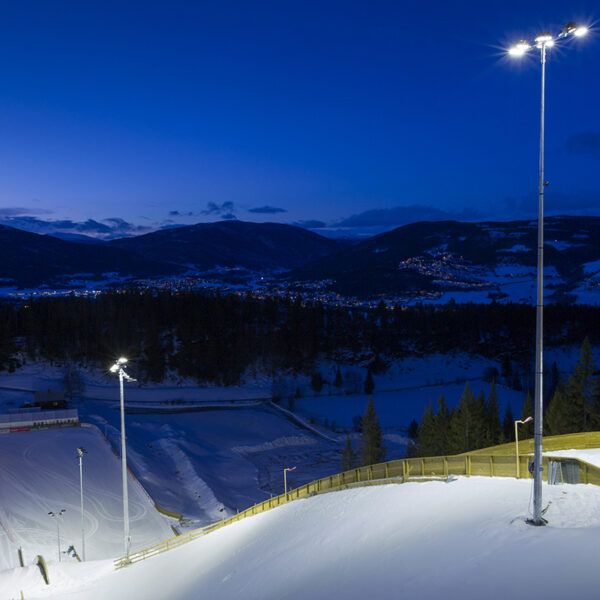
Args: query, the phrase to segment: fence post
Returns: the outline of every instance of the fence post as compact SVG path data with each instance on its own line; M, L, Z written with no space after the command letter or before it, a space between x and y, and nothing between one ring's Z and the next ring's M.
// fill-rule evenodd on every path
M493 477L494 477L494 470L493 455L490 455L490 476Z
M446 456L443 457L444 467L444 475L447 479L448 475L448 461Z
M421 459L422 473L423 478L425 475L425 460L423 459Z
M385 475L386 479L389 478L389 463L386 462L385 465Z

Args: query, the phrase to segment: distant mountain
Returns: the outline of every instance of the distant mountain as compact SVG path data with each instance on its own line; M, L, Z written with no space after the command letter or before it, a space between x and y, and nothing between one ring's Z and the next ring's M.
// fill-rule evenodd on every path
M72 277L79 274L84 278L101 280L105 273L117 273L121 276L151 277L169 273L175 273L183 269L142 258L131 252L116 248L109 247L104 244L94 245L77 243L60 240L51 236L32 233L0 225L0 279L6 285L14 285L18 287L38 287L42 285L58 287L69 284Z
M67 285L74 279L103 280L108 272L113 277L166 277L187 272L197 272L217 267L240 267L260 271L290 269L339 250L344 244L294 226L274 224L262 224L226 221L171 229L135 237L94 244L60 240L52 236L35 234L0 225L0 251L2 255L0 266L0 279L4 284L22 287L37 287L43 285L59 287Z
M465 223L452 221L414 223L370 238L340 252L296 269L286 276L292 280L319 281L328 280L329 290L345 295L367 297L382 295L441 295L447 292L483 292L493 297L503 297L510 291L515 300L531 300L529 284L534 279L537 261L537 221ZM545 241L546 293L556 300L568 300L569 294L599 293L596 302L600 300L600 262L600 217L548 217L545 222Z
M206 223L163 230L135 237L113 240L107 243L111 247L125 249L147 259L181 265L186 265L199 270L207 270L216 266L227 267L242 267L253 270L291 269L339 251L345 244L319 235L295 226L271 223L252 223L231 220L214 223Z
M104 243L104 240L94 237L81 234L62 232L56 232L51 234L45 234L52 237L67 241L79 243L95 245Z

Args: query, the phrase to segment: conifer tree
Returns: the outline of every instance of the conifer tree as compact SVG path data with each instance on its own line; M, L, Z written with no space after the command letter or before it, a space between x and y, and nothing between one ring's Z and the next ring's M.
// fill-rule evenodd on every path
M509 402L506 409L505 414L502 426L503 440L505 443L514 441L514 416Z
M340 368L338 364L336 371L335 380L334 378L334 383L333 383L335 387L340 388L343 386L343 381Z
M418 449L417 454L420 456L435 456L436 438L436 419L431 402L425 408L419 429L418 438Z
M547 435L559 435L567 432L568 424L568 417L569 407L565 391L562 386L558 385L550 402L548 410L544 418L544 433Z
M472 443L473 439L473 408L474 400L473 395L467 382L463 393L460 399L458 408L453 411L451 416L450 439L450 453L453 454L465 452L473 449Z
M521 414L520 419L523 420L530 416L534 418L532 402L529 392L526 395L523 407ZM531 438L533 434L534 422L532 421L520 426L521 428L519 435L520 439L526 439Z
M491 386L490 392L487 404L487 414L486 414L488 438L489 445L498 445L502 440L502 426L500 420L500 416L495 382L493 379Z
M357 463L357 457L352 445L349 435L346 438L346 444L342 452L341 461L341 471L347 471L352 469L356 467Z
M368 402L366 411L362 419L361 448L361 456L363 465L365 466L378 463L383 461L385 453L383 445L382 431L380 426L378 417L375 410L373 399L371 396Z
M586 336L580 350L580 356L573 373L569 380L567 392L567 402L569 406L567 427L569 432L590 431L590 416L593 400L593 382L592 378L594 370L592 351L591 344Z

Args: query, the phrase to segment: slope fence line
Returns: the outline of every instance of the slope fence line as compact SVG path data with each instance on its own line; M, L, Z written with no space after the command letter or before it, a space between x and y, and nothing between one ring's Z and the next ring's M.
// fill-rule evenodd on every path
M350 487L392 483L404 483L410 480L437 479L447 478L452 475L498 477L517 477L517 461L515 455L501 454L461 455L403 459L357 468L311 482L288 492L261 502L231 517L168 540L114 561L115 569L119 569L131 564L141 561L187 543L203 535L250 516L258 514L295 500ZM544 479L547 479L549 461L572 471L574 465L578 465L576 482L600 485L600 468L577 459L554 457L543 457ZM527 455L519 455L519 478L531 478L528 468L531 457Z

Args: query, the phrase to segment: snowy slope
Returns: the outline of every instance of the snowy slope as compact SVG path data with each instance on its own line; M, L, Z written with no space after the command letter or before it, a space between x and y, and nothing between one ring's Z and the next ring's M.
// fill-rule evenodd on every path
M86 600L125 598L129 600L189 600L201 597L213 600L293 600L343 598L348 600L408 598L412 599L503 600L507 598L559 600L576 595L579 600L590 600L598 598L597 556L600 531L600 488L593 486L544 486L544 503L548 505L549 527L537 528L525 524L531 489L530 481L509 479L460 478L453 482L409 483L341 491L298 501L236 523L175 550L114 573L107 562L78 565L53 565L50 569L51 586L43 585L38 571L21 569L0 574L0 598L17 598L22 589L25 598L52 598Z
M81 554L81 526L79 470L76 448L82 445L88 452L84 457L84 518L86 558L93 559L112 557L123 553L123 518L121 464L99 432L94 428L65 428L0 435L0 569L12 568L18 564L17 549L22 548L26 564L32 564L39 553L50 563L58 561L56 521L47 514L67 509L60 522L62 552L72 543ZM130 478L128 488L131 526L132 548L143 548L173 536L168 519L157 512L151 500L138 482ZM63 555L62 560L69 560L69 556Z

